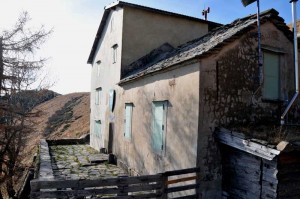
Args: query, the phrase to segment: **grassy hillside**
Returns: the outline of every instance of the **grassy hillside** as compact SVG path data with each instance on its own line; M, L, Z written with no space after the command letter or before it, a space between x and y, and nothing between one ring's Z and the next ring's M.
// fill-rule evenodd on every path
M30 166L31 160L36 151L36 149L40 139L45 138L49 139L74 138L78 138L83 135L89 133L89 93L70 93L72 94L62 95L58 96L35 107L32 112L38 112L38 117L32 117L31 120L34 125L34 131L30 135L27 140L26 144L25 149L23 153L21 163L27 166Z
M57 96L52 99L42 103L37 106L32 111L38 113L37 117L32 117L31 121L34 125L34 130L27 138L24 149L20 157L20 162L24 170L30 167L32 164L33 157L36 153L39 140L43 138L50 139L73 138L78 138L84 135L89 133L89 117L90 101L90 97L89 93L72 93L70 94ZM21 185L24 172L20 172L16 180L16 190Z

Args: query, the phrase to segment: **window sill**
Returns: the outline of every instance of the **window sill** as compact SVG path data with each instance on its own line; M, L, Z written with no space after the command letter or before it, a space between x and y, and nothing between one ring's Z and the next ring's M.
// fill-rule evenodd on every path
M262 98L262 102L267 103L281 104L285 101L284 100L278 99L270 99Z

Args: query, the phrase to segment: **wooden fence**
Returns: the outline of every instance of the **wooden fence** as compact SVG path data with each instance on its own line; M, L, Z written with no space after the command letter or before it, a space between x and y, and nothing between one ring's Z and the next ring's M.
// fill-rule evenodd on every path
M122 177L105 179L81 180L74 180L36 179L31 181L31 198L83 198L87 196L92 196L91 198L122 199L137 198L141 199L146 198L162 198L160 199L175 198L179 199L188 198L197 198L197 189L199 185L197 181L197 177L199 174L199 168L186 169L166 172L153 175L130 177ZM181 194L173 194L177 192Z

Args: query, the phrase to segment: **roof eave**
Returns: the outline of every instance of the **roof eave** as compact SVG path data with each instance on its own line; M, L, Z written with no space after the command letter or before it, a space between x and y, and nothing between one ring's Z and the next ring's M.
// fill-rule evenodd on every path
M171 65L167 67L155 69L155 70L148 72L144 72L144 74L140 73L139 73L135 76L127 78L122 79L118 84L119 86L123 86L124 85L138 80L149 76L152 76L159 73L163 73L170 70L174 70L176 68L188 65L192 63L194 63L199 62L199 58L202 56L196 56L192 58L187 60L184 60L175 64Z
M98 44L98 42L102 35L104 27L106 23L110 10L111 9L105 9L105 10L102 17L98 30L95 37L91 51L89 57L87 61L88 64L92 64L94 59L95 54Z

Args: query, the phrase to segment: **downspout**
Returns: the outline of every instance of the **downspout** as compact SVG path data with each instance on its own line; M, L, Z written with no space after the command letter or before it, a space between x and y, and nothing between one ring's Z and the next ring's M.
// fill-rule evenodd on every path
M259 81L260 85L262 85L264 80L263 79L263 62L262 58L261 41L261 32L260 15L260 2L261 1L257 0L257 22L258 38L258 57L259 61L258 59L259 71Z
M281 116L281 125L284 125L285 122L284 119L286 115L290 109L294 102L298 96L299 92L298 67L298 53L297 36L297 19L296 6L296 2L299 0L291 0L290 3L292 3L292 7L293 23L294 42L294 58L295 76L295 93L292 99L289 103L284 112Z

